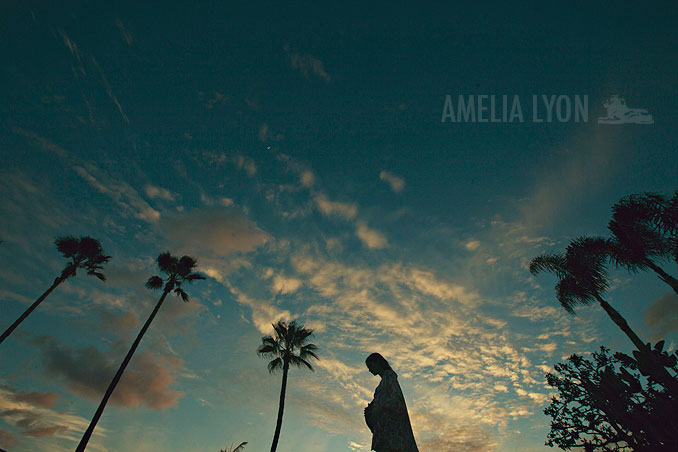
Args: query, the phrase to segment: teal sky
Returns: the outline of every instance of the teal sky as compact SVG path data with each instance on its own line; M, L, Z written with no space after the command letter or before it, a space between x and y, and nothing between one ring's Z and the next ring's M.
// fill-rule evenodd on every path
M393 2L354 6L280 5L273 1L236 5L220 2L95 5L79 1L53 7L10 2L0 7L2 110L0 161L0 327L2 331L51 284L65 263L52 243L60 235L92 235L113 258L105 268L106 284L82 274L63 283L0 347L0 446L9 452L74 450L114 372L159 296L143 288L161 251L195 256L206 279L188 287L191 302L169 299L150 328L98 425L88 451L211 452L248 440L246 451L268 451L275 427L281 376L269 374L255 351L274 321L297 319L314 330L320 357L315 372L291 370L279 451L369 451L370 435L361 415L379 381L362 364L369 352L382 352L398 373L421 452L542 452L550 420L541 413L551 393L543 375L569 354L591 352L601 345L628 351L632 345L597 306L580 309L574 318L558 307L550 275L533 278L527 269L530 259L547 251L562 251L571 239L586 234L606 235L611 206L622 196L641 191L672 193L678 186L676 4L621 2L599 7L581 3L554 5L494 3L404 6ZM589 96L588 122L500 123L440 122L446 95L518 95L526 111L533 95ZM678 347L678 311L667 286L651 275L612 271L609 299L643 338ZM606 113L603 102L615 93L653 116L654 124L597 124Z

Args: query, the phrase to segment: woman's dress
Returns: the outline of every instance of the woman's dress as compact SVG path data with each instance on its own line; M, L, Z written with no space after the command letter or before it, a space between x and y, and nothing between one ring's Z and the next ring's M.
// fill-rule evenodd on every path
M373 433L372 445L371 449L378 452L382 451L405 452L418 452L410 422L404 397L398 382L396 373L392 369L388 369L383 373L381 381L375 391L374 399L366 410L366 419Z

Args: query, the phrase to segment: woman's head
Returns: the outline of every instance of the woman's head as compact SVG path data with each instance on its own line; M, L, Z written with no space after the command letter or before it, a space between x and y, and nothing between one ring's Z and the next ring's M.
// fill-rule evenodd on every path
M386 370L392 368L381 354L377 353L371 353L366 359L366 364L370 372L374 375L380 375Z

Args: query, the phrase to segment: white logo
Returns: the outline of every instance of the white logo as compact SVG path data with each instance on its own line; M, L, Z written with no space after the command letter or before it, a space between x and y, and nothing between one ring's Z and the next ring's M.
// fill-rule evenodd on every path
M598 124L622 124L626 123L645 124L654 124L653 116L649 114L647 110L638 108L628 108L624 99L617 94L611 96L608 100L604 101L603 104L607 111L607 116L598 118Z

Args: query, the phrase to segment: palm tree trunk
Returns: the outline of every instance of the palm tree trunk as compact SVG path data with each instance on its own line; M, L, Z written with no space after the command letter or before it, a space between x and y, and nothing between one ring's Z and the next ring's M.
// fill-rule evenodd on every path
M17 326L35 310L38 306L55 288L72 275L64 276L63 275L56 278L51 286L29 307L25 311L0 337L0 344L12 333Z
M279 405L278 416L277 421L276 428L271 448L271 452L275 452L276 450L280 434L282 423L285 396L287 381L289 367L289 363L285 361L283 368L282 384Z
M650 345L643 342L630 327L624 318L608 303L597 295L596 298L603 308L617 325L619 326L635 345L640 355L636 357L636 361L640 360L639 356L645 356L648 361L646 366L641 369L641 373L650 373L667 388L675 391L676 385L675 378L671 376L664 366L664 365L657 361L651 352Z
M618 311L617 311L607 302L599 296L596 295L595 297L605 311L615 324L619 326L622 331L626 334L636 347L640 351L644 350L647 346L636 334L630 327L627 322Z
M657 273L660 279L672 287L672 288L678 295L678 279L675 278L667 273L660 267L656 265L652 262L648 260L646 264L651 269L656 273Z
M101 402L89 426L76 449L76 452L84 452L98 421L101 416L109 398L110 398L124 371L131 359L143 337L167 296L170 290L167 285L164 291L151 314L140 331L117 372L109 385Z

